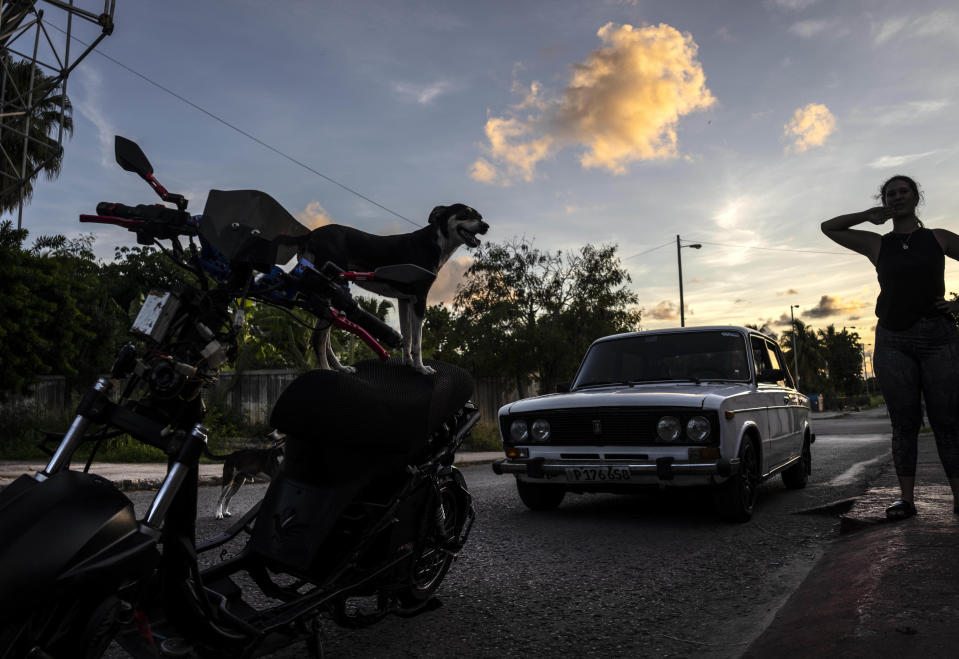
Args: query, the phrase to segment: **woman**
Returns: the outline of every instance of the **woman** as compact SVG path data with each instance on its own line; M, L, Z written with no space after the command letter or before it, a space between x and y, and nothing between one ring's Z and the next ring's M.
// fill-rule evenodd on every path
M914 179L896 174L880 187L881 206L860 212L838 216L822 223L821 228L830 239L869 258L876 268L880 285L876 308L878 320L874 352L874 365L891 420L893 456L902 498L887 508L886 515L894 520L915 515L914 494L918 434L922 418L919 400L924 397L927 414L935 436L938 452L953 492L955 513L959 515L959 332L948 313L959 311L959 303L944 300L944 255L959 261L959 235L943 229L925 229L915 213L922 196ZM892 219L892 231L883 235L851 228L864 222L880 225Z

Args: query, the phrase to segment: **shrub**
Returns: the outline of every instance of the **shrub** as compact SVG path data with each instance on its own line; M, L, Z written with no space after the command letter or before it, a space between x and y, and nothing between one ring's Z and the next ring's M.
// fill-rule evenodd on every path
M470 451L498 451L502 450L502 443L499 434L498 428L495 423L481 422L474 428L471 433L464 441L461 450Z

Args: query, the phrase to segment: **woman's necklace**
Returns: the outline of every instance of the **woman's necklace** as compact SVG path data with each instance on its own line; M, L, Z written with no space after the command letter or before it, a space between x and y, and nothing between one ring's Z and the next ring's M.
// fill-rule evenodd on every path
M906 236L902 241L901 246L903 250L908 250L909 248L908 244L914 234L915 234L919 227L918 226L906 235Z

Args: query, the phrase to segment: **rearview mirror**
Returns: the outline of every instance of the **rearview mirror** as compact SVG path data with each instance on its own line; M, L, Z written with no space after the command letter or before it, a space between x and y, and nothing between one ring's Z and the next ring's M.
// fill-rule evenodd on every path
M785 379L785 371L781 369L771 369L757 373L757 381L765 383L776 383Z
M118 135L115 138L115 154L116 160L122 169L139 174L142 178L153 174L153 169L151 164L146 156L137 144L130 140Z
M421 267L411 264L398 264L394 265L384 266L375 269L373 278L377 281L403 285L424 284L430 283L437 277L434 273Z

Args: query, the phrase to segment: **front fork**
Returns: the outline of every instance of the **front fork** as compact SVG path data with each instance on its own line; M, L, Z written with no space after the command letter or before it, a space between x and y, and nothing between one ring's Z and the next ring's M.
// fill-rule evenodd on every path
M176 521L176 533L194 539L197 467L200 454L207 442L207 429L199 423L184 437L162 428L156 423L110 402L108 397L114 386L109 378L100 378L80 403L77 414L47 465L33 477L40 483L69 467L73 455L82 443L91 423L109 423L133 435L139 440L162 449L171 455L168 471L143 521L144 531L159 532L172 509ZM181 495L181 491L190 492L191 496Z
M43 482L64 468L68 467L73 454L81 444L88 428L93 421L89 413L84 410L81 402L81 408L52 457L45 468L36 474L34 478L39 482ZM100 378L93 386L94 397L98 394L104 396L108 395L112 389L112 382L107 378Z

